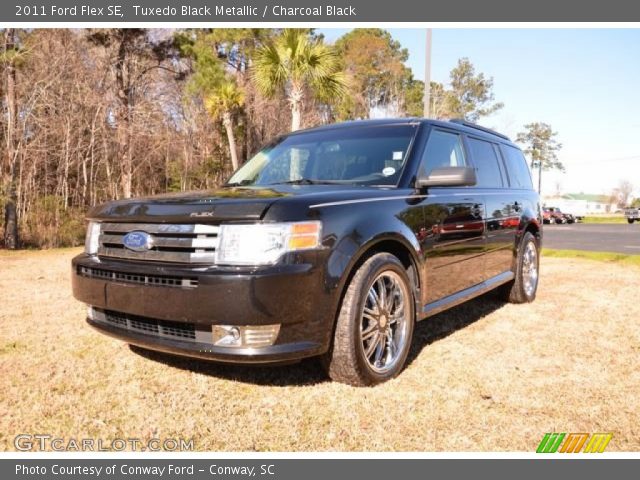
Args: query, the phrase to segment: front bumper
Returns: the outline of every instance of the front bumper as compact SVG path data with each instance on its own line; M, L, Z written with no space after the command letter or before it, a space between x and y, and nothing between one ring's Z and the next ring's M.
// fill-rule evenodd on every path
M237 363L266 363L286 361L322 354L328 349L338 297L325 286L318 252L308 252L284 264L252 270L242 269L109 260L82 254L72 260L72 285L75 298L97 309L154 321L190 325L198 334L194 339L170 338L145 331L133 331L118 325L87 318L88 323L101 332L145 348L194 357ZM273 345L250 348L217 346L213 345L212 326L217 325L268 325L279 324L280 330ZM157 278L172 278L172 283L158 283ZM99 277L87 275L87 269L100 273ZM183 286L174 279L190 279Z
M322 354L326 349L321 348L320 344L313 342L298 342L279 344L256 348L240 348L220 347L204 342L191 342L159 337L138 332L134 332L126 330L87 318L87 323L100 332L134 345L149 349L177 355L229 363L258 364L278 363L297 360Z

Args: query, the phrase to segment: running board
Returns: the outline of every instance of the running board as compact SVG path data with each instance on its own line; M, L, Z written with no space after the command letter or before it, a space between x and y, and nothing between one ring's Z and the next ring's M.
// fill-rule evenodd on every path
M423 315L423 319L429 317L487 292L514 279L516 275L511 271L507 271L466 289L436 301L425 305L422 310Z

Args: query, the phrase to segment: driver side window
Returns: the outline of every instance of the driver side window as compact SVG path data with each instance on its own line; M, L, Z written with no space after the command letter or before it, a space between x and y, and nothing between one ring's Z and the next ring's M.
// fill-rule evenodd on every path
M420 171L421 175L428 175L436 168L455 166L466 166L466 161L461 137L459 134L438 130L433 130L429 137L421 160Z

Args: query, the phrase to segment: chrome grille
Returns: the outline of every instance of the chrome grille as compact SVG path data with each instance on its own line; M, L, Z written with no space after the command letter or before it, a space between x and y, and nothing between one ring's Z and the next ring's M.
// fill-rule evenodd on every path
M82 266L79 266L77 270L78 274L85 277L119 282L124 283L131 283L154 286L169 287L192 288L197 287L198 283L198 279L193 277L186 277L166 276L139 274L128 273Z
M99 241L98 256L137 260L188 263L215 263L215 254L218 243L219 226L199 224L160 224L126 223L102 223ZM134 251L124 247L123 238L128 232L139 231L149 234L152 239L152 245L148 250L140 251Z

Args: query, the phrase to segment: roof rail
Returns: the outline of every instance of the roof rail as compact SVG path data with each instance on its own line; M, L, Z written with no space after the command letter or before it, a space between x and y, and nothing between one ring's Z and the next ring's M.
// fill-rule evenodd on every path
M493 130L476 124L463 119L451 119L450 122L462 125L471 128L483 131L490 134L495 135L506 140L510 141L509 137Z

